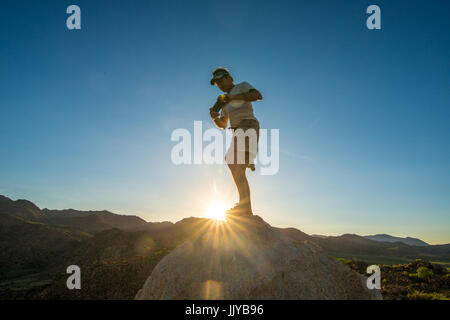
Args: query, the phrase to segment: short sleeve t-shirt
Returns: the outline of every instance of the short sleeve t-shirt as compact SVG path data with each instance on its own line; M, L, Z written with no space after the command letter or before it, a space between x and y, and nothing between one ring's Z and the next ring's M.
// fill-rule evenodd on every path
M221 110L221 116L228 114L230 121L230 127L236 127L241 120L247 119L251 119L258 120L254 115L253 107L251 102L242 100L233 100L224 106ZM255 88L247 82L245 81L235 85L229 93L230 95L234 95L248 92Z

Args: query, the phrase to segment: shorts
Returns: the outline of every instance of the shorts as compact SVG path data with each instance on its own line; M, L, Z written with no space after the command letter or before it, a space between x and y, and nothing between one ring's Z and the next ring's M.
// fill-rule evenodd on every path
M225 156L226 164L254 164L254 161L256 158L258 150L259 136L259 131L260 127L258 121L253 119L245 119L240 122L236 128L231 128L232 132L232 140Z

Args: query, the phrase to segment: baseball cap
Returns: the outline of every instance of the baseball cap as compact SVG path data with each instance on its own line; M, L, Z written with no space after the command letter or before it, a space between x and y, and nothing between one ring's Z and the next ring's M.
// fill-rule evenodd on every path
M210 80L210 84L213 85L214 85L216 80L221 78L225 76L226 75L230 75L229 71L226 68L220 67L216 69L215 69L212 74L213 74L213 78Z

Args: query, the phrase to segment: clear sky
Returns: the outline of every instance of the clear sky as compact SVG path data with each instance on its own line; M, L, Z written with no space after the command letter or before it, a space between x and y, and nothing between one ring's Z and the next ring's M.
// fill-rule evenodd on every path
M209 84L211 70L219 65L228 67L237 82L248 81L263 94L264 100L253 104L262 128L278 128L280 132L280 169L277 175L265 176L249 172L254 212L276 227L295 227L305 232L331 235L388 233L393 235L418 237L432 244L450 242L450 34L450 1L317 1L78 1L41 1L1 0L0 8L0 193L14 199L25 198L44 208L106 209L117 213L136 214L149 221L176 221L189 216L203 216L210 202L222 201L230 207L239 199L226 165L174 165L170 159L172 131L177 128L193 129L193 120L203 120L205 129L212 126L208 110L220 92ZM80 5L82 14L82 30L71 31L66 28L66 8L72 4ZM367 30L365 9L373 3L381 7L381 30Z

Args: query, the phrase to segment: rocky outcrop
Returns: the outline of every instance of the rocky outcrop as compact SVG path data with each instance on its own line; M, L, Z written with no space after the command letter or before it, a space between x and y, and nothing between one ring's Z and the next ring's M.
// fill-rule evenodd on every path
M256 299L382 299L379 290L369 290L366 286L366 278L335 259L327 256L318 246L307 240L302 241L272 227L257 216L229 218L226 222L212 220L190 240L186 241L160 261L134 299Z

